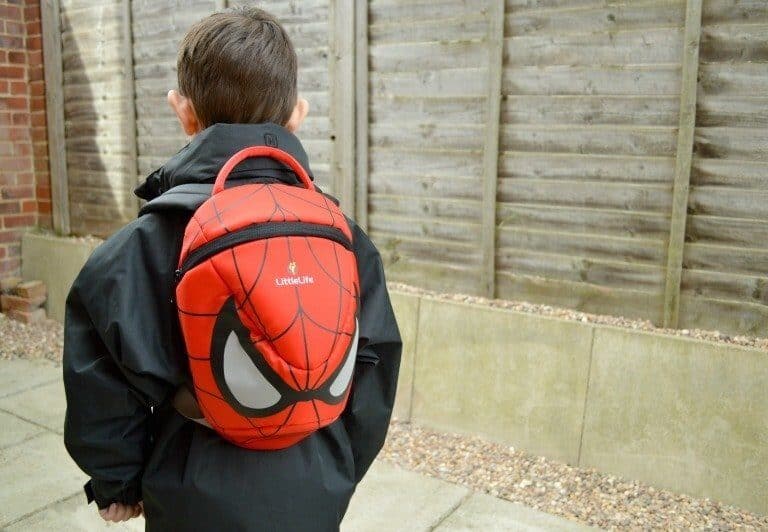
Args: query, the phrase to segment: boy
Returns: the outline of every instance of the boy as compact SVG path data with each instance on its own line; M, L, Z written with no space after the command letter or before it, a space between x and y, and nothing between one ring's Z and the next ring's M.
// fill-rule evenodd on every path
M383 444L393 404L402 343L388 297L379 254L361 229L351 226L360 279L359 340L352 389L346 409L338 420L285 450L253 451L229 444L217 433L180 415L171 404L176 391L189 381L188 363L173 298L174 274L185 226L195 209L208 195L217 172L235 152L250 145L277 145L309 169L306 155L294 134L307 114L308 104L296 95L297 57L283 28L266 12L251 7L211 15L193 27L182 42L178 58L179 92L169 91L168 100L191 142L152 175L135 192L148 202L137 219L119 231L94 252L76 280L67 301L64 356L64 376L67 398L65 445L76 462L91 478L85 489L108 521L125 520L145 512L147 530L337 530L354 490ZM268 180L297 184L296 176L281 164L268 158L247 159L230 174L233 184ZM174 194L163 194L177 186Z

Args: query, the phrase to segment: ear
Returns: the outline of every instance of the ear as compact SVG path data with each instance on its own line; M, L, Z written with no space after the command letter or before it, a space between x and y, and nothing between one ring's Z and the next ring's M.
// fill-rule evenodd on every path
M175 113L186 135L192 136L200 132L203 128L197 116L191 101L186 97L175 90L170 90L167 95L167 101Z
M309 104L307 100L303 98L298 98L297 102L292 112L292 114L285 126L291 133L295 133L301 125L309 112Z

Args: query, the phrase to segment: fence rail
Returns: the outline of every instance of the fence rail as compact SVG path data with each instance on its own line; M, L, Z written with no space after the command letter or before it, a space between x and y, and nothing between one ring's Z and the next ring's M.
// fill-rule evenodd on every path
M313 108L301 134L320 186L339 196L348 212L355 213L382 251L390 278L433 289L547 303L595 312L642 318L670 326L715 328L725 332L764 335L768 324L768 126L768 4L746 0L450 0L405 2L401 0L272 0L258 3L283 21L296 46L300 61L299 88ZM191 24L212 11L245 2L202 0L112 0L99 3L59 0L60 8L60 48L46 46L46 64L61 64L62 77L48 86L50 102L63 102L63 131L51 145L65 146L66 167L59 171L61 199L56 206L58 227L81 233L108 234L136 214L136 205L130 193L137 179L161 164L186 142L165 103L166 90L175 87L175 55L180 39Z

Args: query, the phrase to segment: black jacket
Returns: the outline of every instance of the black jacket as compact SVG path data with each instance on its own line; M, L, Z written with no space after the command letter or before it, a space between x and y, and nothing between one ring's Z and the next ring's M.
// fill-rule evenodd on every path
M402 344L389 299L379 253L361 229L353 225L354 247L358 261L361 287L360 340L352 393L341 419L293 446L281 451L253 451L230 445L214 432L179 415L169 404L175 390L189 379L187 362L172 296L175 270L185 226L197 206L208 196L217 171L232 154L249 145L270 144L289 152L309 170L307 157L297 138L277 125L214 125L199 134L163 167L152 174L135 193L148 202L138 217L97 248L76 280L68 297L65 322L64 374L67 402L64 443L74 460L92 479L85 489L101 508L115 501L130 504L144 500L148 530L337 530L355 488L383 445L393 405ZM270 178L296 184L296 176L278 163L268 159L249 159L231 173L232 183Z

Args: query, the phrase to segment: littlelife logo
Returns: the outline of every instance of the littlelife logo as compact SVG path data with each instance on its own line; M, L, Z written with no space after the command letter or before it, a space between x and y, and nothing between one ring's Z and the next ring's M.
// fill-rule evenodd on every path
M287 286L294 286L301 285L314 284L314 280L313 277L304 275L306 276L289 277L275 278L275 282L276 286L280 287Z
M306 275L302 276L295 276L298 270L296 262L290 262L287 268L292 277L275 278L275 283L277 287L292 286L297 286L301 285L314 284L314 278Z

